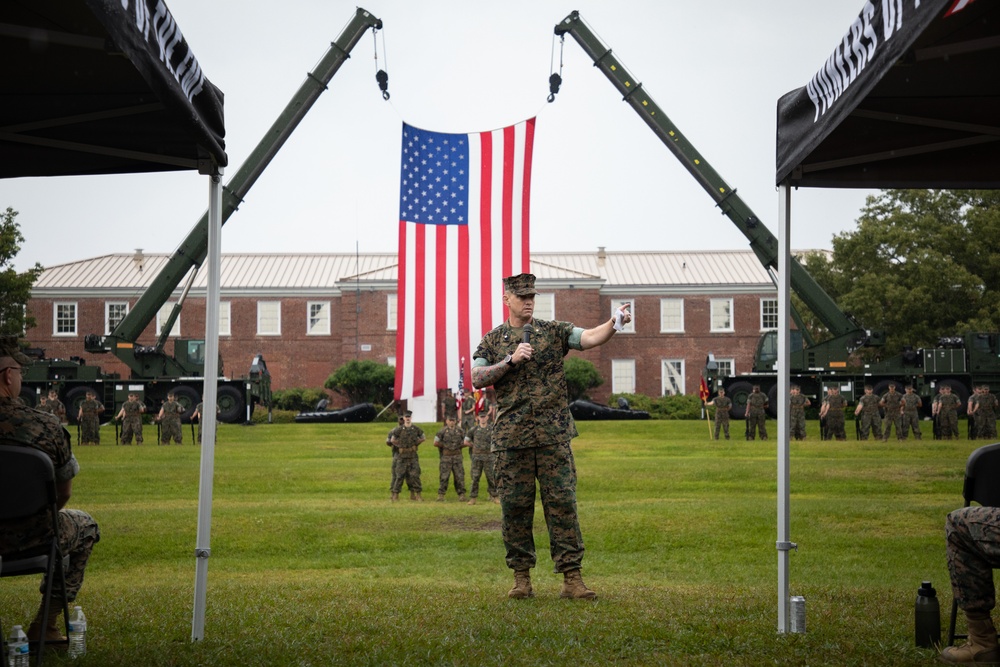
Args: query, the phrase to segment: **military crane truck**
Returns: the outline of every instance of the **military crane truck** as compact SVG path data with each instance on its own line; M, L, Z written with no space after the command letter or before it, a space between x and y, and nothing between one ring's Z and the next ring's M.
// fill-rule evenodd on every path
M843 311L793 256L790 277L791 288L828 331L829 337L821 341L813 340L794 308L791 316L797 328L791 331L790 378L808 396L822 399L824 387L836 385L847 399L853 402L863 393L864 384L870 384L880 396L892 381L902 386L913 384L915 392L922 396L927 414L939 385L948 384L961 399L963 412L973 386L1000 387L1000 333L968 333L960 337L942 338L934 348L906 348L903 353L870 363L862 360L863 348L880 348L885 345L885 333L866 329L852 317ZM683 135L639 83L574 11L555 27L555 34L564 40L567 33L575 39L628 103L712 198L716 205L747 238L753 251L775 282L779 253L777 240L751 209ZM758 340L751 372L720 378L712 353L707 354L705 377L713 395L722 386L733 402L731 416L742 419L748 395L756 383L768 397L772 417L777 413L777 331L767 331ZM562 82L558 74L551 75L549 102L553 101Z
M106 372L78 357L67 359L38 359L28 368L23 382L22 399L34 406L43 392L56 388L71 421L75 421L79 405L88 389L93 389L105 405L104 418L113 417L130 392L139 392L149 409L157 409L171 389L185 408L184 418L188 419L199 401L203 386L205 341L201 339L176 338L172 356L165 349L169 334L178 316L199 269L207 256L208 216L207 211L169 259L150 285L112 332L106 335L90 334L84 337L84 350L96 354L112 353L129 368L128 378ZM370 29L381 30L382 21L360 7L355 14L242 165L223 188L222 223L227 221L272 159L319 97L362 36ZM252 361L248 375L241 377L227 377L220 358L218 397L220 421L232 423L248 420L256 404L271 407L270 376L263 358L258 354ZM188 280L153 345L140 345L138 339L186 276ZM387 75L380 71L376 77L387 100Z

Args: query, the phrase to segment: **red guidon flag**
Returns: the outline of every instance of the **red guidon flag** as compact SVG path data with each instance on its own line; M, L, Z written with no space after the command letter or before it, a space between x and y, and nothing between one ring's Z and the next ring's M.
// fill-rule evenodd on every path
M399 251L395 399L437 395L436 390L455 386L460 374L453 360L470 360L483 335L506 318L502 301L502 278L529 271L529 217L530 181L535 118L494 131L465 134L440 133L403 125L400 196Z
M701 401L704 402L707 400L710 394L707 384L703 376L700 380L699 396Z

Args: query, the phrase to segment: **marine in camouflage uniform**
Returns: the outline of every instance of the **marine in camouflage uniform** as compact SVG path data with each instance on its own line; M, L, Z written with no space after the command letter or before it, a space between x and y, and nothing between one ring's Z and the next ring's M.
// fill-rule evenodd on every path
M196 444L201 445L202 443L202 432L204 408L204 401L198 403L193 412L191 419L196 420L198 425L197 427ZM217 403L216 410L216 417L220 416L221 410ZM218 418L216 424L216 432L218 428Z
M480 480L485 473L487 485L487 491L491 502L499 503L495 483L493 467L493 460L490 451L493 427L489 422L488 412L482 411L477 416L477 423L471 427L465 436L464 442L470 448L471 470L471 484L469 504L475 505L478 497Z
M919 395L914 393L912 385L908 385L902 398L902 416L900 434L900 439L906 440L911 428L917 440L923 438L919 426L919 410L922 406L922 400Z
M422 487L420 479L421 473L417 448L425 439L423 432L420 428L412 424L412 412L407 410L404 414L404 424L396 428L391 436L392 445L397 453L397 472L391 492L396 500L401 489L402 483L405 480L409 489L417 495L417 500L421 500Z
M19 399L21 380L20 367L32 363L20 350L15 336L0 337L0 440L5 444L35 449L44 453L52 460L55 471L59 507L65 505L71 494L72 480L80 470L72 451L69 434L55 416L26 407ZM100 540L99 526L89 514L80 510L59 509L60 550L69 557L69 566L65 571L66 597L72 604L82 587L86 566L94 544ZM47 544L50 536L51 517L47 514L0 526L0 554L8 554ZM43 617L42 606L28 630L28 639L37 640L44 630L46 641L64 640L55 621L62 610L60 580L54 580L48 619ZM44 596L46 583L43 579L40 591Z
M143 445L143 431L142 416L146 411L145 405L138 400L138 394L134 393L129 393L127 402L123 403L117 417L122 422L122 427L120 443L123 445L130 445L134 434L137 445Z
M88 390L84 401L79 404L79 409L77 418L80 425L80 439L81 445L100 445L100 420L99 416L104 410L104 405L100 402L96 400L96 393L92 391Z
M57 390L50 390L48 393L48 397L43 406L40 406L44 411L54 415L63 424L67 423L67 415L65 405L59 400Z
M896 384L890 384L888 392L880 399L880 406L885 410L882 426L882 435L883 441L887 441L894 425L897 439L901 439L900 433L902 420L901 409L902 395L896 392Z
M725 395L725 389L719 387L718 394L713 400L706 403L706 406L714 406L716 409L714 419L714 439L718 441L720 434L720 428L724 433L725 439L730 440L730 409L732 406L732 400Z
M845 416L844 409L847 407L848 403L844 397L840 395L838 387L829 387L827 395L823 402L820 413L821 419L825 418L827 431L829 436L841 441L846 440L845 425Z
M979 405L979 410L983 412L980 436L987 439L995 439L997 436L996 421L996 416L998 405L998 400L996 396L990 393L990 386L984 385L981 389Z
M461 409L460 424L464 435L475 423L475 409L476 401L472 393L468 393L463 398Z
M765 410L768 405L767 396L761 392L759 385L754 385L751 394L747 396L746 410L745 414L748 420L746 436L747 440L755 440L758 431L761 439L765 441L768 437L765 424L766 420L766 415Z
M790 386L789 409L790 436L797 440L803 440L806 436L806 431L805 408L810 406L811 402L809 398L801 394L801 388L796 385Z
M456 423L455 418L447 417L445 427L439 430L434 439L434 446L440 449L438 501L443 501L448 488L449 479L453 477L455 489L459 496L459 501L466 503L465 474L462 450L464 446L464 431Z
M954 599L968 617L969 641L964 646L944 648L942 659L946 662L957 664L996 664L1000 659L995 628L989 615L996 604L996 592L993 581L993 570L1000 567L1000 508L973 506L951 511L946 520L947 561Z
M941 438L947 440L958 437L958 424L957 415L961 402L960 398L953 393L950 385L942 385L932 407L932 414L937 417L938 429Z
M158 417L161 424L161 432L160 445L169 445L171 440L175 440L177 444L182 444L182 435L181 416L184 411L184 407L177 401L174 393L170 391L167 395L167 400L161 407Z
M443 420L446 420L450 416L457 419L458 409L457 404L457 400L451 389L447 389L441 402L441 415Z
M880 398L873 393L873 389L871 385L865 385L864 390L864 394L859 400L855 412L856 417L860 416L860 440L869 440L869 431L875 439L881 439L881 418L879 409Z
M510 313L509 319L486 334L473 355L472 377L475 388L495 387L498 410L492 440L497 488L502 508L502 534L506 552L506 563L514 572L514 586L508 593L509 598L533 597L529 573L536 563L533 529L536 480L538 485L550 540L550 552L556 571L564 574L561 598L596 599L596 593L584 585L580 572L585 547L578 521L576 501L576 469L570 442L578 434L569 409L563 361L570 349L583 350L602 345L612 338L616 326L632 321L627 304L620 307L613 319L586 331L568 322L532 320L536 278L529 273L505 278L503 300ZM532 324L530 342L524 342L525 325Z

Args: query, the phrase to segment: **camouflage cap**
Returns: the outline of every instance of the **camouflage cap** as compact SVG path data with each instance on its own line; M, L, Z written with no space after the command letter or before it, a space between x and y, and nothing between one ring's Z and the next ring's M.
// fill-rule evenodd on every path
M407 417L412 417L412 411L408 410L407 409L404 413L404 416Z
M16 336L0 336L0 358L5 357L10 357L17 363L23 367L32 363L31 359L22 352Z
M504 287L506 291L509 291L518 296L528 296L536 294L535 283L536 277L532 274L526 272L521 274L504 278Z

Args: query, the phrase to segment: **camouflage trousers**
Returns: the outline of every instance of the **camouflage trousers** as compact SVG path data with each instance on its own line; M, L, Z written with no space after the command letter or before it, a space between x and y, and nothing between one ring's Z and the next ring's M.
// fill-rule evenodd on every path
M870 432L874 438L881 439L881 419L877 413L869 413L862 411L860 415L860 440L868 440Z
M891 415L887 414L883 420L882 425L882 436L884 440L888 439L892 430L893 426L895 426L896 435L898 439L901 439L901 428L902 416L897 413Z
M723 431L726 439L730 439L730 432L729 427L730 421L727 413L725 416L720 418L717 414L715 421L714 436L715 441L719 439L720 431L720 427ZM727 410L719 412L729 412Z
M122 445L130 445L134 434L137 445L141 445L143 442L142 424L141 417L124 417L122 423L122 428L120 441Z
M506 551L506 563L512 570L528 570L536 565L536 555L533 534L533 523L535 504L535 485L537 481L550 540L550 551L556 572L567 572L581 567L584 545L578 521L575 491L576 485L576 468L569 442L545 447L506 450L495 453L495 475L502 513L502 535Z
M949 439L953 437L958 438L958 425L957 414L954 412L946 412L942 411L938 416L938 423L940 436L945 439Z
M984 416L980 432L980 437L992 439L997 437L996 422L995 416L989 414Z
M1000 568L1000 508L975 506L955 510L948 514L946 521L947 562L951 580L953 595L962 610L968 612L989 612L995 607L996 595L993 579L993 568Z
M747 418L747 439L752 440L756 437L756 432L758 432L762 440L768 437L765 424L766 420L766 416L763 411L757 412L752 411Z
M797 412L789 414L790 436L793 438L800 440L806 438L806 431L805 416L804 412Z
M845 417L842 410L831 410L826 417L826 424L827 434L829 438L833 438L839 440L846 440L845 423Z
M479 487L481 477L485 474L487 485L487 491L490 498L497 497L497 492L495 482L493 459L475 456L471 459L471 485L470 498L475 499L478 497Z
M900 439L906 439L911 428L916 438L921 438L922 436L919 425L919 415L915 410L913 412L905 412L902 416L900 429L898 431Z
M164 420L161 425L160 444L165 445L170 444L171 439L175 440L177 444L182 444L182 428L180 420Z
M392 493L399 493L402 487L403 482L405 481L410 491L417 493L423 492L420 479L421 475L421 471L418 458L395 458L393 465L393 476L391 490Z
M444 495L448 489L449 480L453 477L455 490L460 496L464 496L466 491L465 486L465 479L464 460L460 452L458 455L449 455L441 456L439 464L439 482L438 495Z
M92 444L96 445L100 444L99 419L96 414L85 414L80 421L80 441L82 445Z

